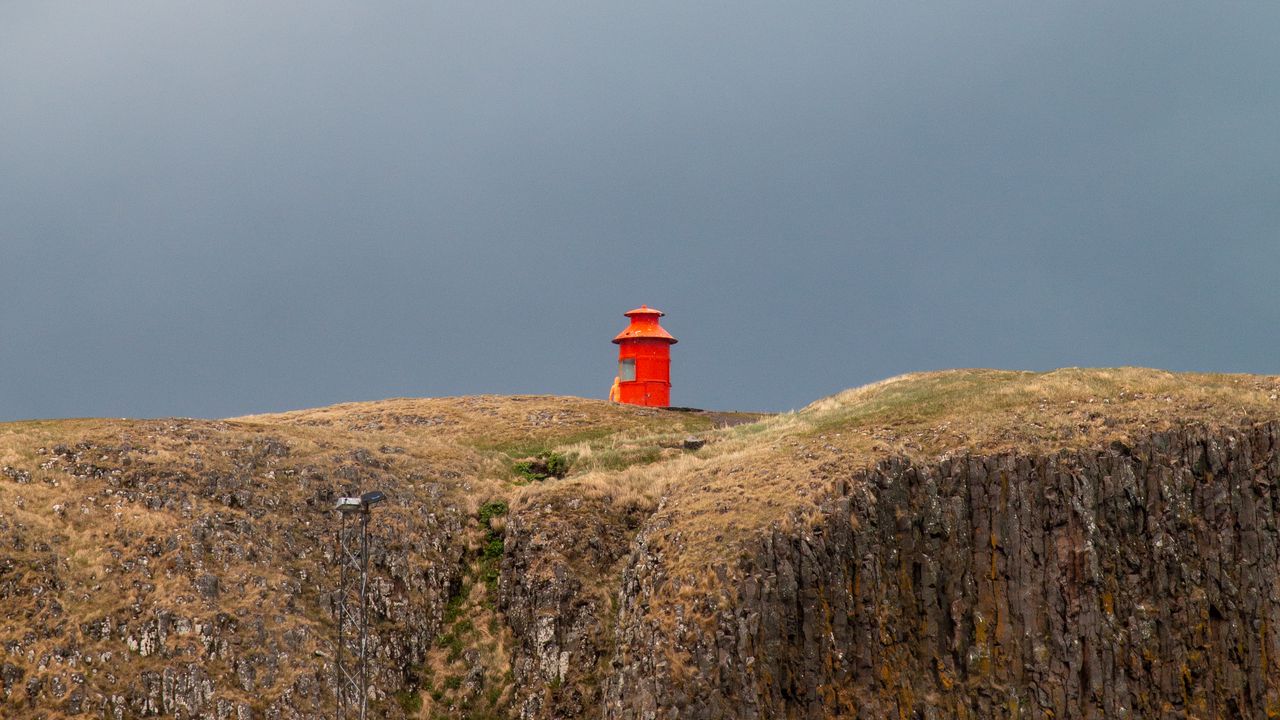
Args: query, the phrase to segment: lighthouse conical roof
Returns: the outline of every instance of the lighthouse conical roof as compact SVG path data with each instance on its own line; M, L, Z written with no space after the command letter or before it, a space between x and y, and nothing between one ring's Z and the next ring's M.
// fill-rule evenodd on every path
M658 317L665 316L665 313L655 308L650 308L646 305L642 304L640 307L626 312L624 316L628 317L649 316L653 316Z
M642 305L641 307L624 313L625 316L631 318L631 324L613 339L612 343L619 343L625 340L642 338L664 340L671 344L679 342L659 325L658 318L665 315L662 311Z

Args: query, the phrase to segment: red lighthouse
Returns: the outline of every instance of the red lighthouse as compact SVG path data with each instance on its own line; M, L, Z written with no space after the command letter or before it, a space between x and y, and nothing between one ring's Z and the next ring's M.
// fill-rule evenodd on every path
M657 407L669 407L670 387L670 346L678 341L661 327L658 320L665 313L643 305L624 314L630 319L630 325L612 340L619 345L619 368L615 384L616 392L611 392L611 398L621 403Z

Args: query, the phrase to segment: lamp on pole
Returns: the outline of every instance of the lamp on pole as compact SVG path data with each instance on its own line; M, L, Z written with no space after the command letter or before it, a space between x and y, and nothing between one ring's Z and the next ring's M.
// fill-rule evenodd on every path
M338 560L340 568L340 584L336 600L336 626L335 695L337 720L355 717L366 720L367 712L368 678L367 656L368 526L371 508L387 498L382 491L371 491L358 496L346 496L338 498L334 509L339 513L341 525L338 533ZM356 658L355 668L349 666L344 657L344 649L350 649Z

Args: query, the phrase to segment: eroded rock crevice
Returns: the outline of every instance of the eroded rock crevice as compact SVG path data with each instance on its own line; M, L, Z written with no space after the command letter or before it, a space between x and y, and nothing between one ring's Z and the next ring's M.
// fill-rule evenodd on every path
M512 668L515 693L514 713L523 720L538 718L592 717L599 713L603 667L612 650L612 619L616 613L611 593L635 534L652 509L644 504L615 503L610 497L583 498L568 494L513 511L506 529L507 536L498 601L516 640Z

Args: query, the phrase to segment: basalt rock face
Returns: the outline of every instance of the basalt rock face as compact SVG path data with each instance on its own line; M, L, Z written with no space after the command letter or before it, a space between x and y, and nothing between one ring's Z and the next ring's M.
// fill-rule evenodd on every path
M1041 456L1012 453L986 457L953 457L925 465L894 458L838 481L820 508L759 538L716 580L672 574L654 526L640 531L622 581L610 674L604 692L604 718L1041 718L1263 718L1280 712L1280 566L1280 424L1240 429L1187 428L1155 434L1133 445Z
M72 500L49 507L48 527L21 522L0 511L0 629L8 639L0 650L0 717L45 718L80 717L132 718L139 717L308 720L332 716L332 631L333 501L344 483L399 487L403 481L364 458L363 465L338 457L335 471L354 479L333 480L312 466L291 463L288 445L276 441L224 446L202 436L204 454L234 458L230 468L157 467L143 451L84 442L72 447L41 448L43 481L18 483L14 505L21 510L41 494L69 487ZM441 623L441 612L462 571L462 510L398 506L394 502L382 513L383 525L403 531L374 533L370 542L371 682L382 717L404 717L387 695L406 684L405 674L424 657Z
M610 620L612 613L609 590L615 567L624 556L641 521L648 515L643 508L578 497L561 496L514 511L507 527L499 602L516 641L512 670L515 693L514 712L522 720L553 717L594 717L599 713L601 664L611 649Z

